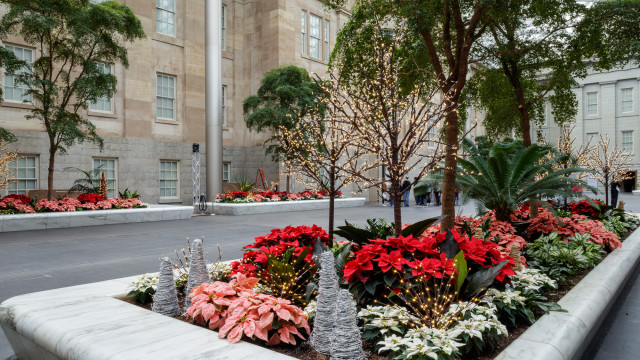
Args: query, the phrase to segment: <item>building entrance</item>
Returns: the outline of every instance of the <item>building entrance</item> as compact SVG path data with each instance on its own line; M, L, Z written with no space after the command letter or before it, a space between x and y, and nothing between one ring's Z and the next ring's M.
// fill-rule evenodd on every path
M636 189L637 173L637 171L630 171L626 173L629 175L629 179L623 181L621 190L625 192L631 192Z

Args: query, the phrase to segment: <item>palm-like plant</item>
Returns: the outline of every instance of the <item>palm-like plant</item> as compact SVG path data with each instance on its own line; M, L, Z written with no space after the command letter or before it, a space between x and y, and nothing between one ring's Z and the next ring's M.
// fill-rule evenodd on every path
M459 169L460 173L457 178L457 186L463 193L464 197L476 199L489 209L495 211L497 220L508 222L513 211L533 197L546 196L568 196L575 186L580 186L595 191L583 181L569 177L571 174L589 171L578 167L570 167L559 169L554 169L554 164L562 159L557 156L546 157L553 149L535 144L527 148L519 149L515 148L509 144L496 144L491 150L488 158L474 156L468 159L459 159Z
M74 180L73 185L69 189L67 193L76 192L81 192L84 194L94 193L98 193L100 189L100 175L103 170L103 165L100 166L92 170L83 170L79 168L75 167L67 167L63 169L66 172L77 172L82 174L83 176Z

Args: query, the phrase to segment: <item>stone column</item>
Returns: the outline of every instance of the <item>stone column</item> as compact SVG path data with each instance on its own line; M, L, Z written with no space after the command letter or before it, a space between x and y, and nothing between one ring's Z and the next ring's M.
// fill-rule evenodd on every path
M205 92L206 110L206 195L208 201L213 201L216 194L222 193L222 158L223 152L221 92L222 88L221 49L221 0L205 0L205 48L206 54L205 58L206 78Z

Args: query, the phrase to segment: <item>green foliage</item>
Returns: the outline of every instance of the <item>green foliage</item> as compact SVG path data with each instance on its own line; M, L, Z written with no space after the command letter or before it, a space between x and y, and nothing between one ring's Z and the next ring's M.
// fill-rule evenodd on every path
M305 257L310 249L306 248L297 256L293 255L295 248L293 247L285 251L279 258L268 252L265 252L268 260L268 278L262 278L261 281L267 286L274 296L283 298L291 301L297 305L307 305L314 292L307 292L307 286L313 277L316 267L314 263L305 261ZM262 251L262 249L255 249Z
M247 179L243 176L238 182L237 189L238 187L238 191L245 192L249 192L255 189L256 188L256 184Z
M262 80L256 95L250 96L243 101L243 109L247 128L260 132L268 131L273 134L267 141L267 154L271 154L274 161L282 161L288 158L282 142L286 142L286 138L283 134L283 129L291 130L297 127L300 119L312 113L319 113L322 117L324 113L324 107L318 100L323 96L320 88L310 77L306 70L292 65L287 65L268 71Z
M495 211L497 219L501 221L509 221L512 212L527 201L530 197L539 196L567 196L574 186L581 186L589 188L584 181L567 177L571 174L586 171L580 168L570 168L554 170L553 165L559 160L555 156L541 164L541 160L551 149L534 144L528 148L518 149L516 143L509 144L496 144L491 150L488 158L473 156L468 159L459 159L459 173L457 179L457 186L466 198L476 199L487 208Z
M103 166L102 165L92 170L83 170L79 168L75 167L67 167L62 170L68 172L73 172L80 173L82 176L76 179L68 190L67 194L74 192L81 192L84 194L89 194L91 193L98 194L100 189L100 178ZM119 193L122 198L126 198L127 197L122 197L123 193ZM129 190L127 189L125 192Z
M2 0L8 8L0 21L0 26L6 29L6 34L19 36L27 43L35 47L38 56L30 67L26 67L15 75L17 83L25 85L29 89L26 93L32 97L33 107L25 118L39 120L44 124L49 140L49 152L52 163L57 153L64 154L69 146L86 141L91 141L102 147L102 138L97 134L95 125L81 114L81 110L87 110L89 103L103 97L111 97L116 90L116 77L112 74L104 74L97 63L119 63L128 68L127 44L144 37L142 25L130 8L115 1L106 1L98 4L85 0ZM50 166L48 189L52 191L53 166Z
M366 244L373 239L386 239L394 234L394 224L387 224L385 219L379 218L381 219L367 219L367 226L363 228L358 227L347 222L345 226L339 226L338 230L334 230L334 234L342 237L350 241L360 245ZM427 228L440 222L445 216L438 216L440 217L429 218L410 225L402 230L402 236L406 237L410 235L417 239Z
M123 199L127 199L140 198L140 195L135 191L132 193L130 192L128 188L126 188L123 192L119 192L119 197Z
M632 224L625 222L624 219L619 216L610 216L602 220L603 226L604 229L613 232L621 239L636 227Z
M602 246L589 241L590 235L586 234L578 235L568 238L566 243L555 231L549 235L543 236L528 245L525 254L529 264L540 269L553 279L560 280L564 280L566 275L575 275L581 271L593 268L598 264L602 257Z

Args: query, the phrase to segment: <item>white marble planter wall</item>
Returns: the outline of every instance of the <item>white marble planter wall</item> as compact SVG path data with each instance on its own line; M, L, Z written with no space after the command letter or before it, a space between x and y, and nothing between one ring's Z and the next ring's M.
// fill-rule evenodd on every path
M103 210L49 213L24 214L6 215L0 215L0 232L6 232L32 230L48 229L110 224L145 222L171 220L189 219L193 212L193 206L159 205L151 205L147 208Z
M578 284L558 302L568 313L552 312L543 316L494 359L496 360L556 360L579 359L597 329L608 312L615 302L620 292L633 272L640 259L640 230L635 230L623 243L623 247L613 251Z
M63 359L86 360L143 360L147 359L160 360L190 359L289 360L294 358L245 342L230 345L226 339L219 339L215 332L158 314L120 300L126 296L128 286L136 277L130 277L18 296L7 300L0 305L0 324L19 360L54 360Z
M207 203L207 212L220 215L245 215L267 213L273 213L297 211L329 209L329 199L322 200L306 200L292 201L270 202L248 203ZM365 198L344 198L342 199L336 199L334 204L335 208L360 207L364 206Z

